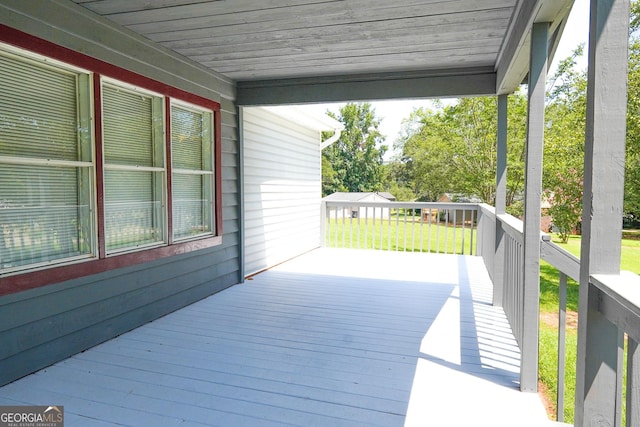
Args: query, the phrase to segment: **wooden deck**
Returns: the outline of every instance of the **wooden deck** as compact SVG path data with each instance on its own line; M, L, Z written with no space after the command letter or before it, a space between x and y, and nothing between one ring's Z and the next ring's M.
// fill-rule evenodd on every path
M134 426L429 426L539 426L548 423L538 395L518 392L519 353L502 310L491 307L491 284L480 257L326 249L315 251L263 273L247 281L9 385L0 388L0 405L32 404L65 406L66 427L119 425Z

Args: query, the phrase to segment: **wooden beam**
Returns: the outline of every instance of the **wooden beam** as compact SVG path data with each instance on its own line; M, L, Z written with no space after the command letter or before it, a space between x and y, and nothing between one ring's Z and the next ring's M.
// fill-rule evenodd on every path
M495 247L493 285L493 306L502 307L503 303L505 250L504 233L499 216L506 212L507 172L507 153L508 95L498 95L498 121L497 144L496 194L495 199L496 226Z
M475 69L445 70L430 73L416 72L379 74L365 75L350 75L277 80L243 81L237 83L237 105L250 106L354 101L355 100L379 100L405 98L454 97L493 95L495 91L495 72L490 68L473 68Z
M521 391L537 392L538 382L538 350L540 258L540 238L543 148L544 142L544 117L548 46L549 23L538 23L533 25L531 36L528 105L528 113L526 153L524 241L524 277L523 338L521 344Z
M513 92L524 80L528 72L527 62L529 54L530 38L530 31L533 23L542 22L548 22L550 26L548 37L550 38L550 46L547 53L549 62L553 55L568 16L575 0L522 0L512 21L498 57L496 66L497 78L496 93L501 94Z
M629 0L591 0L585 154L580 283L575 421L576 426L590 425L594 422L616 426L616 420L619 416L617 398L619 385L617 379L620 339L617 327L607 320L597 309L596 295L589 291L590 277L595 274L618 274L620 270L622 213L623 205L626 123Z

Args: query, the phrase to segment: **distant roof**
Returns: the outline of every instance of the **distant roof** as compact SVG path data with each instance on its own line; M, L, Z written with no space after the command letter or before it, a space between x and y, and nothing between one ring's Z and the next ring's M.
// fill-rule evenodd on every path
M335 192L323 198L323 200L330 201L347 201L352 202L361 201L365 199L373 196L377 196L385 199L390 201L394 201L397 199L391 193L385 192L375 193L377 192Z
M389 192L378 192L377 194L389 200L394 201L396 200L396 197L392 194Z
M470 196L462 194L456 193L444 193L438 201L441 202L469 203L483 203L482 199L476 196Z

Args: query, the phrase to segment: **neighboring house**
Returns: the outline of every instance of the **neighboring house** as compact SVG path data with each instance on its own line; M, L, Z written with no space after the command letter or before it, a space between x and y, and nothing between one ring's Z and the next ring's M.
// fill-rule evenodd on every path
M439 219L450 224L460 225L464 223L466 225L473 225L477 219L472 215L474 215L472 211L456 209L444 209L439 212ZM457 194L445 193L438 200L438 202L445 203L483 203L480 198L473 196L466 196Z
M396 198L390 193L386 192L382 193L374 192L336 192L323 198L322 201L347 202L360 202L392 203ZM336 209L331 211L331 218L350 218L373 219L388 218L390 213L390 209L386 207L362 207L345 205L342 209Z

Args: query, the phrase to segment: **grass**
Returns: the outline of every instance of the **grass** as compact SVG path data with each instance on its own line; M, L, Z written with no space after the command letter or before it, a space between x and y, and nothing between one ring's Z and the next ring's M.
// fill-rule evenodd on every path
M539 347L540 345L539 368L539 380L544 384L544 388L548 399L555 403L557 398L557 371L558 349L558 331L557 327L541 322L540 326ZM563 413L565 422L573 423L574 415L574 401L575 387L576 367L575 363L577 346L577 333L576 329L568 329L566 336L565 375L564 381L565 389L565 405ZM552 415L555 417L555 411Z
M471 242L475 248L477 237L468 224L462 229L461 225L454 226L453 224L420 222L420 216L413 216L409 213L405 219L403 214L386 219L366 220L362 218L346 218L330 219L327 223L325 241L326 247L339 247L363 249L378 249L420 252L470 254Z
M540 331L539 378L547 394L548 399L555 403L557 394L557 372L558 330L557 326L559 275L558 270L542 260L540 270L540 312L541 316ZM567 306L568 318L573 319L568 323L566 338L566 373L564 383L566 387L564 416L565 422L572 423L574 415L575 369L577 342L577 334L576 325L578 305L579 286L574 280L568 279L567 284ZM640 240L622 239L621 269L631 271L640 274ZM570 236L569 241L565 244L560 243L557 236L552 236L554 242L576 256L580 255L581 236ZM556 319L554 323L549 319Z

